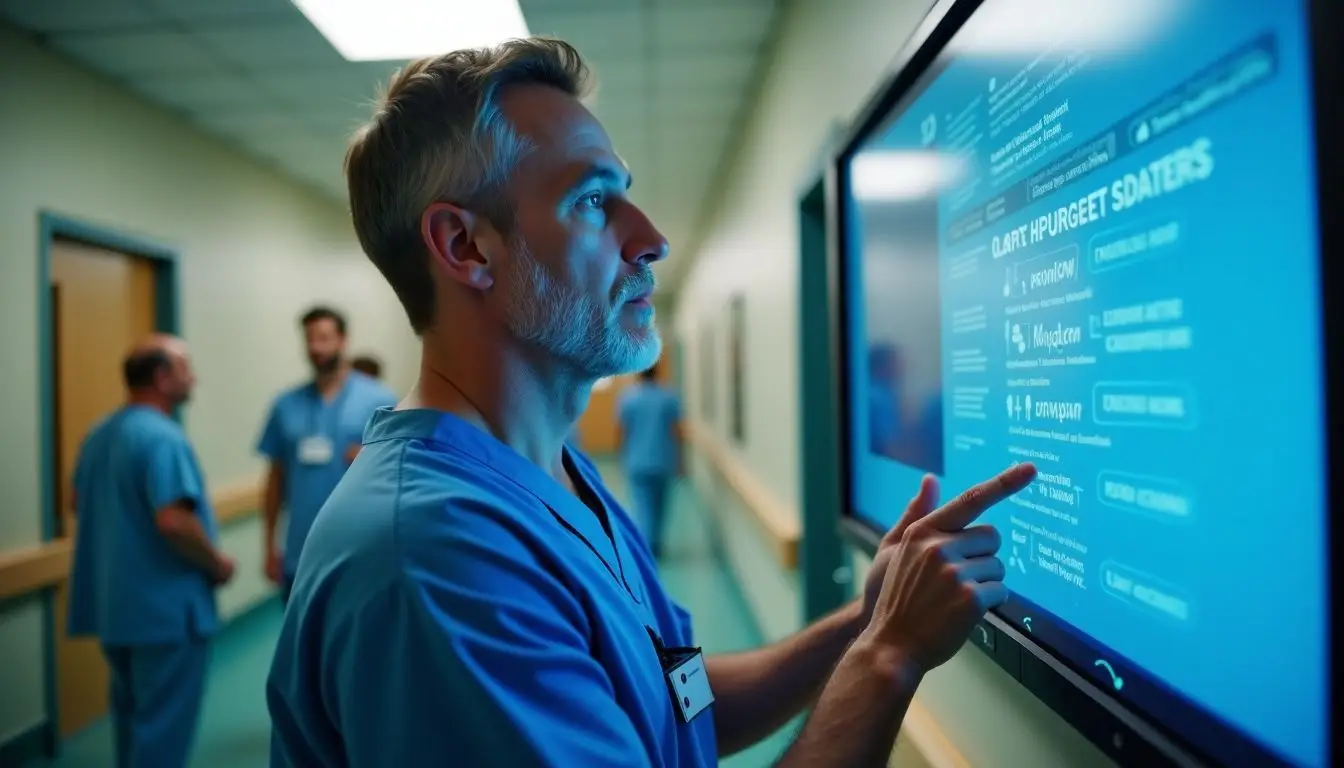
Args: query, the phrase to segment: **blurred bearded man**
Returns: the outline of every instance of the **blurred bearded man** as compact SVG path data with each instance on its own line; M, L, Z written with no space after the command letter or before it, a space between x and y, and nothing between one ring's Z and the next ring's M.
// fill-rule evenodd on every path
M347 320L332 308L317 306L304 314L300 322L314 378L281 394L273 404L256 448L270 463L264 499L264 567L267 578L278 586L282 601L287 602L304 543L316 516L359 451L364 429L375 409L396 405L396 396L376 380L352 369L346 360ZM283 547L277 546L277 528L282 507L288 513Z

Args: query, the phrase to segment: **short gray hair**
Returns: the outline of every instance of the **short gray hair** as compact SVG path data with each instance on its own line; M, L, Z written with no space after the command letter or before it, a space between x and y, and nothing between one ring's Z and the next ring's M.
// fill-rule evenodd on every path
M580 99L588 96L591 74L576 48L560 40L536 37L508 41L492 48L467 49L411 62L393 76L370 122L354 135L344 160L354 228L364 250L395 290L417 335L432 324L435 313L433 283L419 225L424 208L437 201L448 201L479 213L505 232L511 230L513 207L506 190L513 171L530 148L503 116L498 102L503 89L520 84L548 85Z

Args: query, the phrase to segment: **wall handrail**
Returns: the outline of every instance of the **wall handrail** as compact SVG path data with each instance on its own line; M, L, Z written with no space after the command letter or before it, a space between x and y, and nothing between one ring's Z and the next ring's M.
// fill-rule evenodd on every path
M723 445L722 441L703 425L691 422L686 425L687 439L705 455L712 467L759 524L768 537L782 565L787 569L796 569L798 544L801 537L801 519L797 511L778 499L733 452ZM901 730L902 736L920 753L931 768L970 768L970 763L950 739L933 716L916 696L907 711Z
M0 604L56 586L68 577L73 549L73 544L70 538L61 538L46 542L0 551ZM223 527L259 514L263 493L262 487L255 479L225 485L213 495L212 504L218 524Z
M738 498L764 532L781 565L787 570L796 570L798 562L798 548L802 533L801 521L796 509L779 500L735 454L704 425L688 422L686 426L686 435L689 441L704 454L715 471Z

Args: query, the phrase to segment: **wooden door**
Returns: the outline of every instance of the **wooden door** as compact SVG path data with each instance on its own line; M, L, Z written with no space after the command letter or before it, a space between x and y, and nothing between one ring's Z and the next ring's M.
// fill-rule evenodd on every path
M620 392L634 377L628 375L607 379L595 386L585 409L578 422L580 446L584 452L597 457L615 454L618 449L618 422L617 405Z
M69 491L75 457L84 436L94 424L125 401L121 362L128 349L155 328L155 269L149 261L81 243L57 239L51 249L53 374L56 430L54 450L58 528L58 536L76 536ZM66 637L67 588L64 583L56 589L54 649L56 660L60 734L66 737L107 713L108 673L97 641L89 639L71 640Z
M621 393L625 388L638 380L639 374L629 374L607 379L593 388L588 405L578 421L579 442L582 450L591 455L599 457L615 454L619 448L619 421L618 406ZM672 387L676 385L675 365L670 354L665 354L659 364L657 379L663 386Z

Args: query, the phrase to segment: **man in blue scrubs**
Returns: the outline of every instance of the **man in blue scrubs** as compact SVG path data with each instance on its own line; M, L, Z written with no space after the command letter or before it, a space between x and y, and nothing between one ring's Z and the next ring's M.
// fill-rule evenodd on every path
M345 359L347 324L343 315L327 307L314 307L301 318L308 358L315 378L281 394L273 404L258 443L258 450L270 463L264 499L264 544L266 576L279 586L281 600L287 602L303 546L316 515L360 449L364 429L374 410L396 404L396 396L378 381L352 369ZM282 505L288 512L283 550L276 545L276 530Z
M213 590L231 579L235 564L217 548L216 525L197 458L179 424L169 415L190 396L194 378L183 341L158 335L137 347L123 362L129 401L89 431L78 453L72 482L77 528L70 585L68 632L72 637L91 636L99 639L111 673L111 708L117 767L186 766L195 734L208 669L210 637L219 629Z
M308 536L267 685L274 766L654 766L709 766L771 733L811 703L815 710L783 761L794 766L883 765L921 675L952 656L987 608L1006 598L995 530L970 524L985 507L1022 488L1035 470L1021 465L936 511L936 484L928 478L875 560L863 599L776 645L707 659L697 650L690 616L668 597L636 529L585 457L565 446L565 437L600 377L649 368L660 354L653 314L653 264L667 256L667 242L627 194L630 178L601 125L581 103L587 72L577 51L560 41L528 39L411 63L395 77L372 121L353 141L346 162L354 223L364 249L395 290L423 344L419 383L396 410L379 410L370 422L361 452Z
M669 488L674 478L682 473L681 434L681 408L678 396L657 382L657 365L642 372L638 381L622 392L618 407L621 458L636 509L639 526L655 558L662 557L662 539Z

